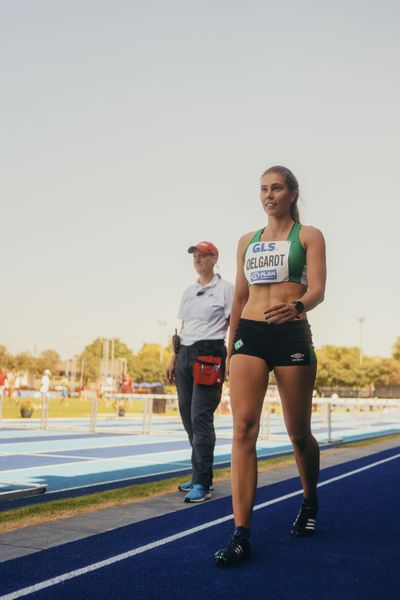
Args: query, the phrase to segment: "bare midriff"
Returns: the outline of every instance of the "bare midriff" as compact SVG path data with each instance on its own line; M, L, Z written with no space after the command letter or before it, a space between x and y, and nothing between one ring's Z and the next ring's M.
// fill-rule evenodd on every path
M283 283L254 284L249 289L249 297L247 302L243 309L241 316L243 318L261 321L265 321L264 311L275 305L283 303L286 304L299 299L307 290L303 285L293 282L281 282ZM306 314L304 313L297 318L306 319Z

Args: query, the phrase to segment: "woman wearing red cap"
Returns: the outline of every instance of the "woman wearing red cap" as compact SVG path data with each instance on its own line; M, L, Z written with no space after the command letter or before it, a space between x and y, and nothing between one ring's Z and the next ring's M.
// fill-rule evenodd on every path
M314 534L318 507L317 486L319 470L319 445L310 430L312 395L316 372L316 358L306 314L324 300L326 273L324 238L318 229L300 224L297 202L299 195L298 182L289 168L274 166L265 171L261 178L261 203L267 218L267 225L257 231L246 234L239 241L237 256L237 275L228 349L230 357L230 389L234 428L232 452L232 495L235 525L235 531L227 546L216 552L215 559L218 565L226 567L235 566L250 557L250 524L257 482L256 446L263 403L268 385L269 372L273 369L281 400L285 424L292 443L304 493L302 505L290 531L295 536L306 536Z
M234 287L213 271L218 259L218 250L212 242L203 241L187 249L193 256L194 267L198 275L196 282L184 291L177 317L182 321L179 351L177 347L166 372L170 382L175 375L180 414L192 448L192 476L189 481L180 485L179 490L186 493L184 502L201 502L210 498L213 473L212 469L215 440L213 416L220 401L225 368L226 349L224 340L229 323Z

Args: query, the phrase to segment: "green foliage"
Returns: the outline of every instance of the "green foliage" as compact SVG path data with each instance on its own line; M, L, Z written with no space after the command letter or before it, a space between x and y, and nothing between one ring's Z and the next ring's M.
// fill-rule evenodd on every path
M134 382L165 382L165 372L172 353L171 344L166 348L162 348L157 344L151 344L145 343L136 355L125 343L118 339L114 339L114 360L125 359L127 371ZM84 349L79 358L84 360L84 380L86 384L89 381L97 381L100 375L100 367L103 356L103 340L98 338Z
M0 345L0 367L3 368L12 368L13 364L12 365L13 358L9 353L4 345Z
M360 360L359 348L328 345L323 346L317 350L318 364L316 387L321 388L325 387L336 388L340 387L358 389L375 386L400 384L400 337L397 337L393 350L392 358L372 357L364 356L362 366ZM116 337L113 342L114 346L114 360L125 359L127 371L134 382L159 382L166 383L165 373L172 354L171 340L163 349L159 344L145 343L137 353L133 352L126 344ZM53 350L46 350L37 358L27 352L20 353L13 356L9 354L5 346L0 345L0 367L11 369L22 372L26 371L40 375L47 367L54 374L60 358L57 352ZM103 356L104 339L98 338L85 348L78 358L78 378L83 359L84 363L84 383L99 381L101 363Z
M83 358L84 362L84 382L93 381L97 381L100 375L101 362L103 357L104 345L104 339L98 338L89 345L85 347L85 348L79 357L79 366ZM122 359L126 359L128 372L132 375L135 368L135 357L131 349L127 345L117 338L114 338L114 360ZM111 356L109 356L109 360L111 361Z
M54 350L49 349L42 352L36 362L36 366L35 371L41 373L46 369L48 369L54 374L60 361L60 357L58 353Z
M23 352L14 356L12 363L12 367L16 369L17 372L32 371L37 371L37 360L34 356L27 352Z
M136 356L136 361L135 365L136 369L134 381L141 382L165 382L165 372L171 357L172 351L170 346L166 349L157 344L151 344L145 343Z
M103 347L102 341L99 337L90 344L91 345L86 346L82 352L79 357L81 366L83 358L84 362L84 382L86 385L88 381L95 381L98 379L100 372L100 362L102 357Z
M392 356L395 360L400 361L400 337L397 337L397 338L393 346L393 349Z
M364 356L362 365L360 365L360 356L358 347L344 347L338 346L326 345L317 350L318 366L316 385L318 388L323 387L337 387L356 388L372 387L380 385L388 385L400 383L400 361L393 358L372 357Z
M326 345L317 350L318 366L316 385L318 387L362 387L366 384L364 370L359 363L359 349L355 347L347 347Z
M59 354L54 350L44 350L38 358L27 352L22 352L13 356L9 354L4 346L0 346L0 366L7 369L15 369L16 372L29 372L37 375L42 374L45 369L50 369L54 373L60 360Z
M396 360L392 358L384 358L376 357L374 358L367 358L366 364L368 368L368 375L370 384L374 384L375 386L384 385L394 385L400 383L400 360Z

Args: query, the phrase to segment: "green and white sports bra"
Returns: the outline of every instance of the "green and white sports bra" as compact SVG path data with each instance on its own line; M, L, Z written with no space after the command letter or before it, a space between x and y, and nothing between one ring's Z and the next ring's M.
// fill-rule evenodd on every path
M250 241L243 255L244 259L244 272L249 285L267 283L293 282L301 284L307 287L306 264L306 252L299 239L299 233L302 225L298 223L294 223L287 240L269 241L259 241L265 229L263 228L257 231Z

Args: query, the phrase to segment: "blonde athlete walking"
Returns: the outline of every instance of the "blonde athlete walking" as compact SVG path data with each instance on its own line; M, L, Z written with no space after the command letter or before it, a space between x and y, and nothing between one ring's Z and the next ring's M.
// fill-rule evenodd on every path
M232 452L232 493L235 527L234 533L228 545L215 553L216 564L227 567L236 566L250 557L250 524L257 483L256 441L258 436L262 406L268 385L269 374L273 369L281 399L285 423L293 448L304 492L303 503L290 531L294 536L313 535L318 505L316 489L319 472L319 446L311 431L312 394L316 373L316 360L307 313L323 301L326 276L325 245L322 233L314 227L301 225L297 205L299 194L298 182L290 170L280 166L273 166L264 172L261 178L261 204L267 216L267 226L240 237L237 254L237 277L231 315L228 354L230 358L230 389L234 428Z

